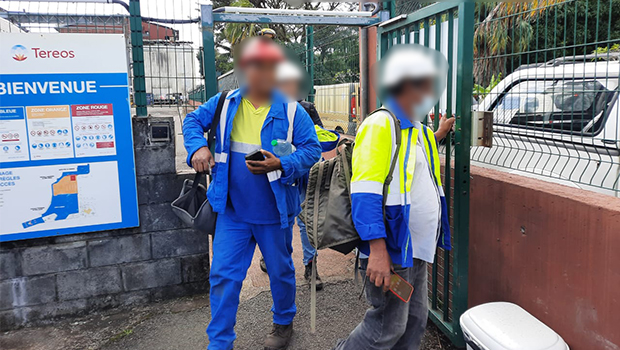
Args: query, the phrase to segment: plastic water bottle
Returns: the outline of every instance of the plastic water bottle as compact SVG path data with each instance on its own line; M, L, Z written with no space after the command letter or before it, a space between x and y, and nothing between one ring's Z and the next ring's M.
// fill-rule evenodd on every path
M285 140L278 139L276 140L272 140L273 152L276 156L281 157L286 156L291 154L296 150L295 146Z

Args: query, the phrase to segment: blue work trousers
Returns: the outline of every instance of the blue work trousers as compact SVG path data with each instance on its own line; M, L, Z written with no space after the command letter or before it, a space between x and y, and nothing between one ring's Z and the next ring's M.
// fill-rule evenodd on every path
M282 229L280 223L266 225L246 223L234 220L225 214L219 214L213 244L213 257L210 275L210 293L211 321L207 328L209 343L208 350L231 350L236 336L234 329L239 302L239 297L243 281L251 264L256 244L258 245L263 254L268 272L273 301L272 310L274 323L282 325L291 324L296 313L295 297L296 291L296 283L294 266L292 258L292 220L287 228Z
M314 260L314 258L316 251L309 241L306 230L306 226L297 216L297 225L299 226L302 246L303 250L303 263L307 266L310 262Z
M306 225L297 217L297 224L300 230L300 234L303 251L303 263L307 266L309 262L314 260L314 257L317 253L315 248L310 244L306 229ZM307 179L304 181L300 181L300 203L304 202L306 194L307 184Z

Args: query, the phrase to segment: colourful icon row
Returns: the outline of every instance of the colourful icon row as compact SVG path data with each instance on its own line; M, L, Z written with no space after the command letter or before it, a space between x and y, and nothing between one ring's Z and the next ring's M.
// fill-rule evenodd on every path
M81 136L77 136L76 135L75 140L78 141L85 140L83 141L90 140L111 140L115 137L114 136L110 134L111 135L97 135Z
M75 144L76 148L95 148L95 143L91 142L92 143L81 143L83 144L77 143Z
M63 135L67 135L69 130L65 129L63 130L59 129L57 130L34 130L30 131L30 135L33 136L50 136Z
M19 152L21 149L22 148L18 145L15 145L14 148L15 151ZM4 146L3 149L4 152L8 152L10 148L8 147L10 146Z
M100 125L96 124L94 125L90 124L92 125L78 125L74 126L74 130L77 131L81 129L82 130L97 130L101 129L102 130L106 129L106 126L107 125ZM111 130L113 127L113 125L112 124L108 124L107 127L107 129Z
M2 136L1 136L3 140L18 140L19 138L19 134L17 133L4 133L6 134L2 134Z
M33 149L44 149L57 148L61 148L70 147L72 143L68 142L60 142L58 143L54 142L52 143L43 143L33 144L31 145Z

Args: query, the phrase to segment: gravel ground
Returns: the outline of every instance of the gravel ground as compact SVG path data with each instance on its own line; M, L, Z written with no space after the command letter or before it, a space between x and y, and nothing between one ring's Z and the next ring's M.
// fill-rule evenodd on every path
M324 291L318 293L317 303L320 307L317 311L317 333L310 334L310 292L306 286L300 286L297 295L298 314L295 320L295 332L289 350L324 350L331 349L338 339L346 337L361 319L367 307L365 300L358 300L359 288L351 281L325 285ZM133 328L126 335L111 340L101 349L110 350L133 349L137 350L176 349L204 349L208 343L204 331L209 319L208 305L199 309L183 312L167 313L151 317ZM236 330L238 337L234 349L261 349L264 337L270 329L271 319L271 296L267 291L241 303L239 310ZM429 321L429 329L423 343L422 350L456 350Z

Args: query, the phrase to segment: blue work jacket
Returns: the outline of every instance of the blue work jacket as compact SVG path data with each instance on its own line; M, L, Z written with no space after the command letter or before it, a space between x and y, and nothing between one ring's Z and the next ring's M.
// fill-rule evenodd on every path
M299 190L297 186L297 180L306 174L314 164L321 159L321 147L311 119L307 112L295 101L290 101L281 93L274 90L271 101L271 107L261 130L261 148L273 153L272 140L279 139L287 139L289 131L289 119L287 114L289 106L294 108L294 116L292 128L292 144L296 147L296 151L289 155L280 157L282 169L268 174L271 188L275 196L277 208L265 208L265 210L278 210L280 215L280 223L283 228L289 226L291 218L298 215L300 211ZM243 97L243 88L229 92L216 134L215 152L214 157L216 164L212 170L213 180L209 187L207 196L215 212L221 213L225 212L228 196L229 167L230 139L234 119ZM183 123L184 143L188 153L187 162L191 167L191 159L196 150L209 145L203 134L210 129L221 92L187 115ZM248 197L253 189L248 188Z

